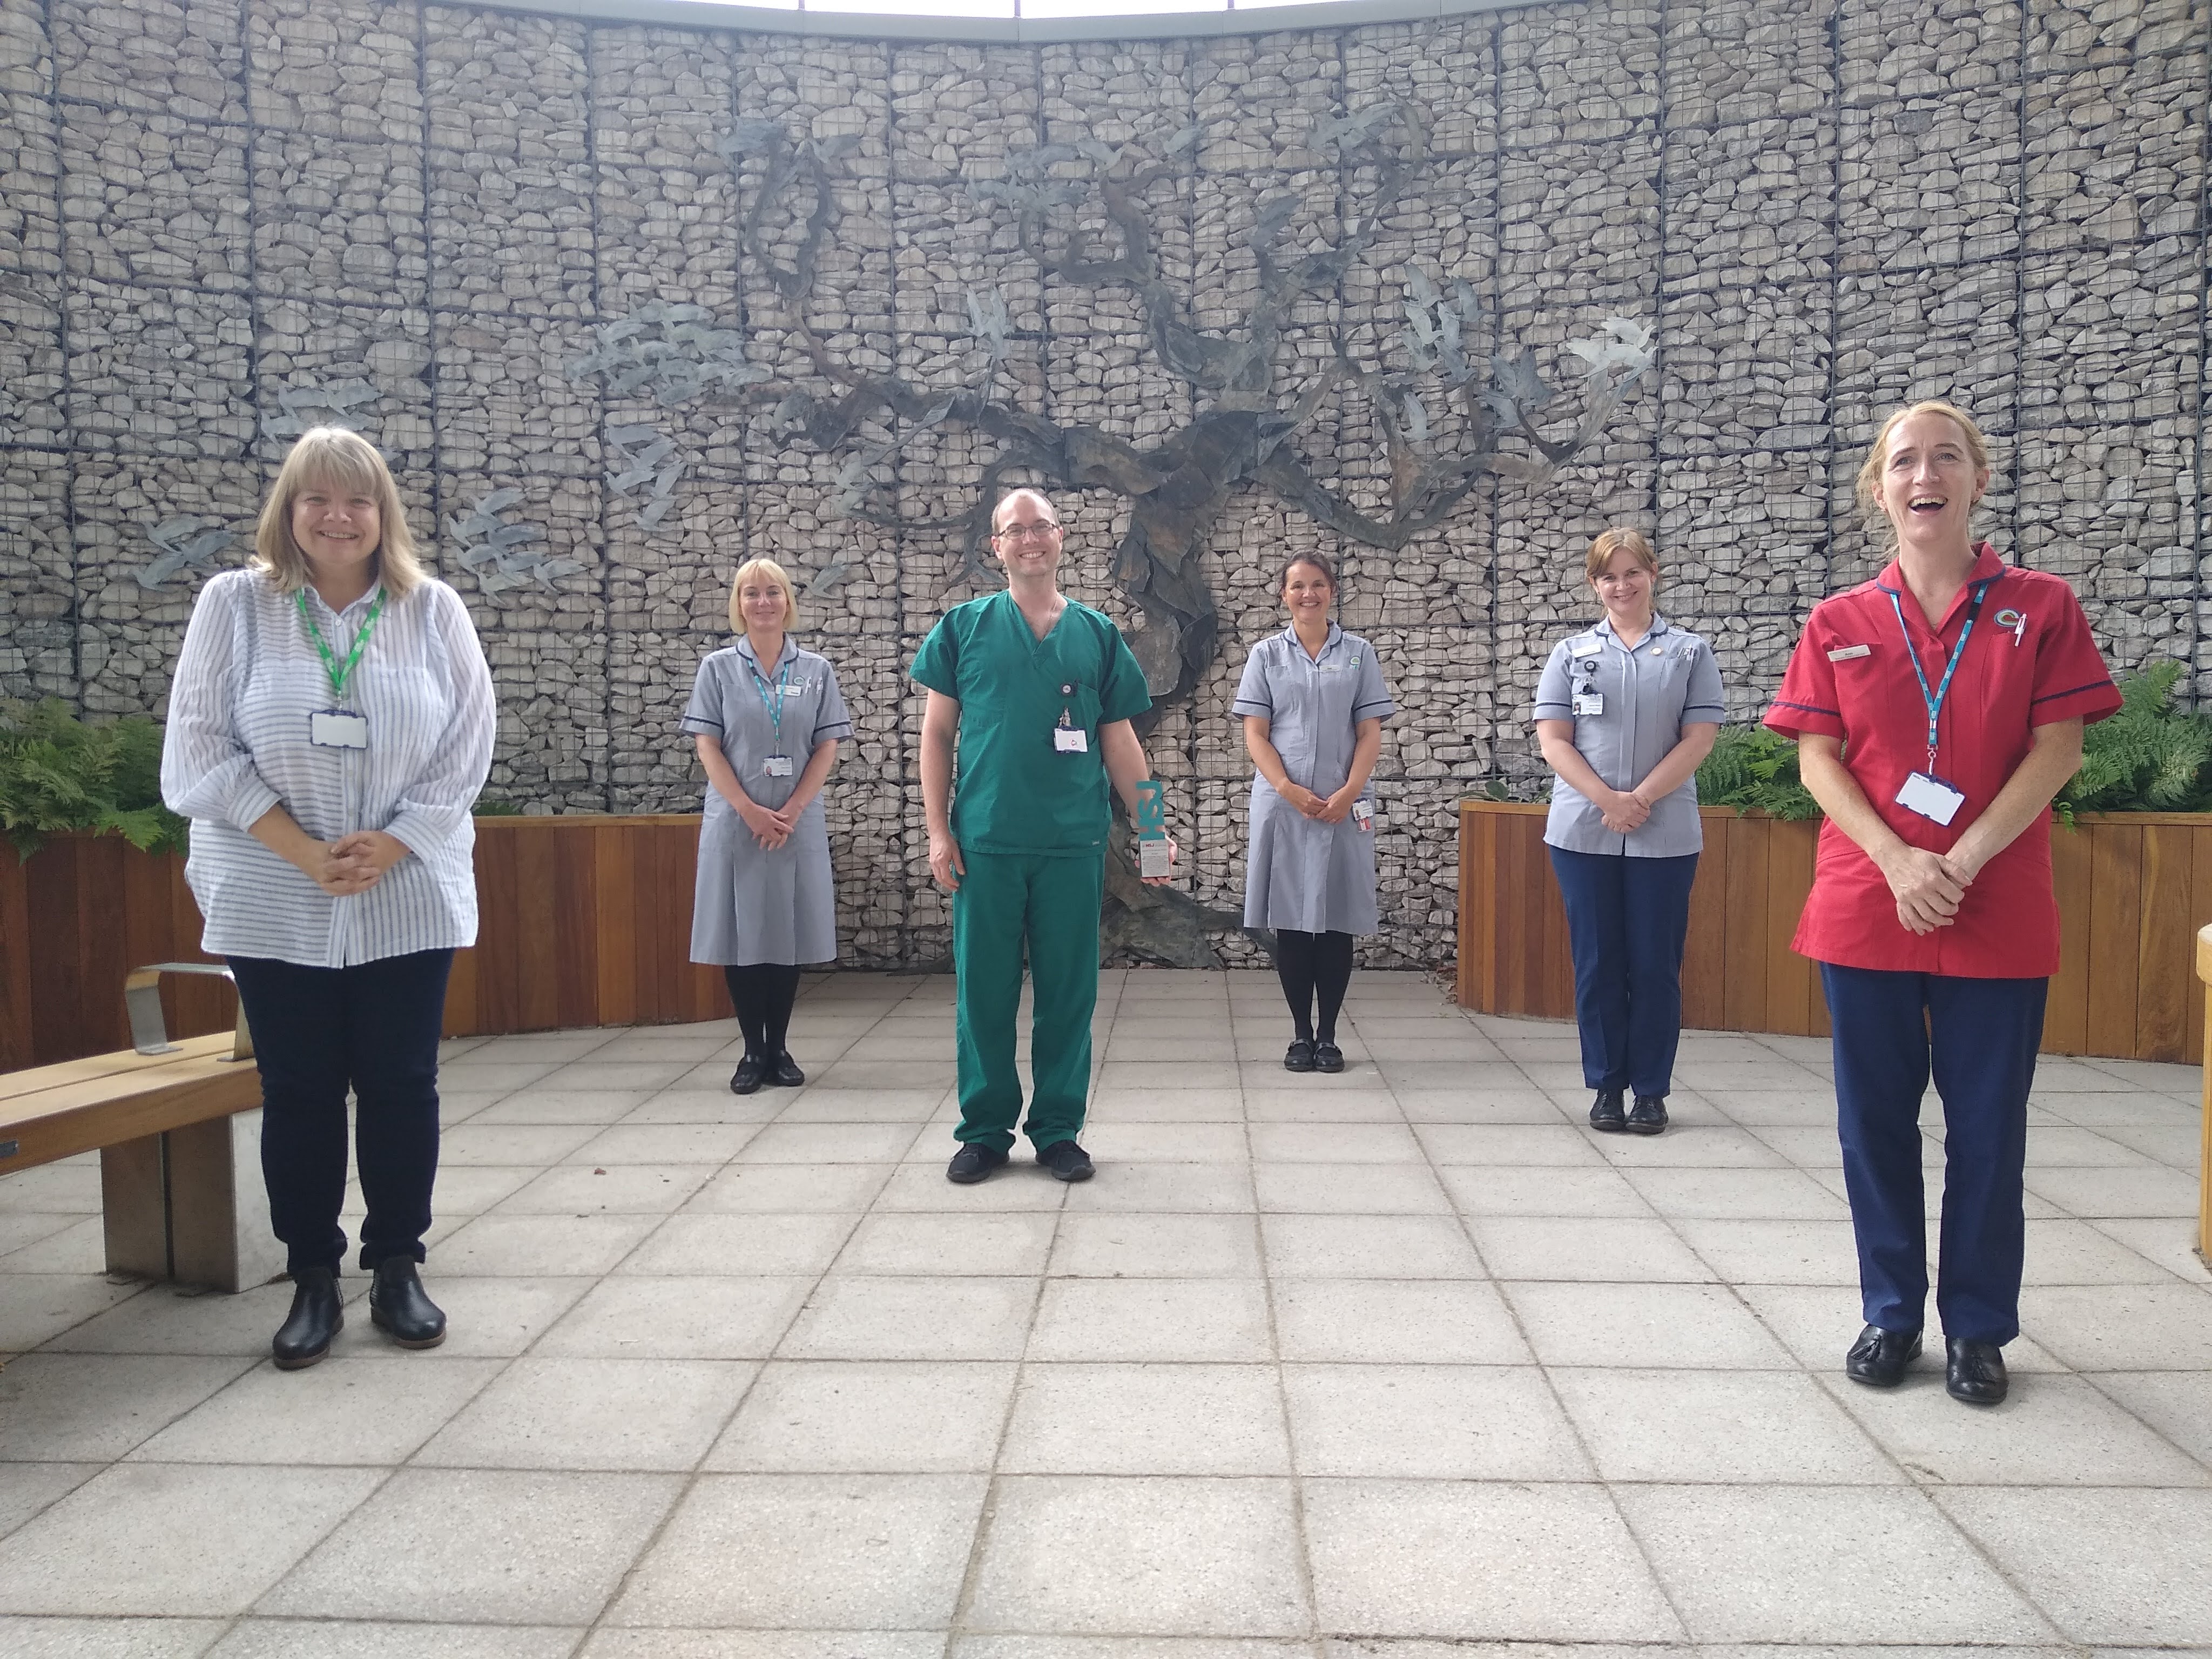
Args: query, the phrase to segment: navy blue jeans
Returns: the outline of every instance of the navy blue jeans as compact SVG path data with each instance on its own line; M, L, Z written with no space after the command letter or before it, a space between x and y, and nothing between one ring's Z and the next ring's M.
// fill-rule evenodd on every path
M228 958L255 1046L263 1087L262 1161L274 1232L287 1247L289 1270L340 1265L349 1241L338 1221L347 1185L347 1093L356 1097L355 1141L366 1212L362 1231L360 1264L370 1271L387 1257L422 1261L439 1150L438 1046L452 951L441 948L333 969L237 956Z
M1549 852L1566 908L1575 978L1577 1017L1586 1085L1595 1090L1620 1090L1662 1098L1669 1092L1681 1021L1680 974L1688 922L1689 896L1699 855L1660 858L1581 854L1550 846Z
M1937 1309L1944 1333L1950 1337L2003 1344L2016 1336L2024 1248L2023 1182L2027 1112L2047 995L2046 979L1983 979L1822 965L1820 973L1831 1016L1839 1134L1859 1259L1864 1320L1889 1330L1920 1329L1928 1286L1920 1109L1931 1073L1943 1108L1945 1160Z

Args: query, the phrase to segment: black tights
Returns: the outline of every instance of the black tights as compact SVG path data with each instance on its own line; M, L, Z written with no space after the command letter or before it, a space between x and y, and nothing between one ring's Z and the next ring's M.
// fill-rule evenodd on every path
M725 965L726 981L746 1042L748 1053L773 1061L786 1050L788 1024L800 977L800 968L792 964Z
M1352 968L1353 936L1338 932L1310 933L1287 929L1276 929L1276 963L1279 976L1293 1018L1296 1037L1306 1041L1334 1042L1336 1019L1344 999ZM1312 1014L1316 992L1319 1004L1317 1028Z

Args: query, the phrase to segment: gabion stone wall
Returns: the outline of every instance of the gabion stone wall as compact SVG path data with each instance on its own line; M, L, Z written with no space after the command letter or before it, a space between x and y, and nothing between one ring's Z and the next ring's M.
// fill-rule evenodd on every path
M1245 762L1226 707L1249 642L1280 624L1269 580L1286 553L1320 547L1342 558L1347 623L1376 640L1401 704L1379 775L1384 927L1370 961L1427 964L1452 949L1454 797L1489 779L1535 775L1525 720L1542 654L1589 607L1572 575L1588 536L1616 520L1652 527L1668 568L1664 608L1717 642L1737 717L1759 709L1809 605L1876 568L1849 489L1872 424L1901 398L1943 394L1970 406L1996 438L2001 465L1984 525L1999 544L2075 582L2116 664L2179 654L2212 692L2201 596L2208 40L2207 0L1592 3L1322 33L1002 48L680 31L372 0L0 0L0 695L60 695L92 714L158 713L197 583L238 557L293 419L342 409L390 455L436 568L470 599L503 701L492 793L557 811L685 809L701 785L676 723L696 659L722 641L726 576L749 554L854 572L810 605L809 641L836 659L859 728L829 794L848 960L878 966L942 959L948 915L927 878L906 662L945 605L971 594L948 536L833 517L842 461L777 434L769 409L694 401L672 410L568 372L604 325L653 301L700 306L773 377L805 372L768 285L738 259L737 174L714 143L755 117L847 149L809 314L832 354L948 388L974 362L965 295L997 289L1014 330L1006 372L1030 408L1146 441L1181 426L1198 405L1156 360L1127 295L1043 277L975 184L1003 176L1009 151L1092 137L1114 145L1201 125L1185 175L1152 192L1162 263L1206 327L1234 327L1257 282L1244 238L1261 198L1302 192L1292 244L1334 238L1364 182L1310 141L1316 123L1396 98L1429 111L1434 159L1420 198L1391 214L1368 264L1304 310L1304 362L1400 326L1407 263L1474 285L1491 345L1527 343L1544 366L1612 314L1656 324L1660 362L1596 444L1545 488L1499 483L1400 554L1358 548L1257 490L1238 497L1210 546L1224 638L1210 677L1151 743L1201 898L1234 908L1242 886ZM964 512L993 444L947 428L896 455L892 499L912 524ZM1346 394L1295 439L1316 474L1371 504L1384 472L1371 414ZM1109 560L1128 504L1104 493L1065 500L1075 593L1120 614ZM610 432L629 425L672 435L689 464L664 518L641 524L650 489L613 486ZM492 523L538 526L545 573L501 586L477 547ZM138 580L154 557L227 526L236 538L149 589Z

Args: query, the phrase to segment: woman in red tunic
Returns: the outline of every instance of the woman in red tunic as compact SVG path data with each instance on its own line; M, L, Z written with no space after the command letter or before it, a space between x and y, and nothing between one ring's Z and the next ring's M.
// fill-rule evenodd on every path
M1846 1375L1869 1386L1894 1386L1920 1350L1927 1276L1918 1114L1931 1072L1946 1114L1946 1152L1938 1311L1947 1340L1947 1388L1955 1399L1984 1405L2003 1399L2008 1385L2001 1346L2018 1334L2026 1115L2049 977L2058 967L2058 927L2050 866L2050 800L2080 766L2082 727L2118 710L2120 700L2074 593L2060 577L2011 566L1969 534L1970 515L1991 476L1984 439L1968 415L1933 401L1898 410L1884 425L1857 479L1862 506L1887 520L1897 555L1880 576L1814 607L1765 723L1799 740L1802 777L1824 811L1814 879L1793 946L1819 963L1832 1019L1840 1139L1860 1261L1865 1328L1845 1355Z

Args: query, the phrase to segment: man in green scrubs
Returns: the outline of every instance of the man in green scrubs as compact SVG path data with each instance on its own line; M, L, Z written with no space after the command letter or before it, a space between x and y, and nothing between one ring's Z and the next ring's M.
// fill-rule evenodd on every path
M1130 720L1151 707L1140 668L1110 618L1060 594L1055 581L1064 533L1050 501L1037 491L1018 489L1001 500L993 514L993 548L1008 572L1008 589L951 608L927 638L910 672L928 693L922 732L921 776L933 878L953 894L954 956L957 982L957 1080L963 1115L948 1179L977 1182L1007 1161L1024 1100L1014 1054L1024 946L1033 987L1032 1096L1024 1125L1039 1163L1064 1182L1088 1179L1094 1167L1077 1140L1085 1116L1098 961L1098 927L1110 814L1109 781L1135 818L1136 786L1151 774Z

